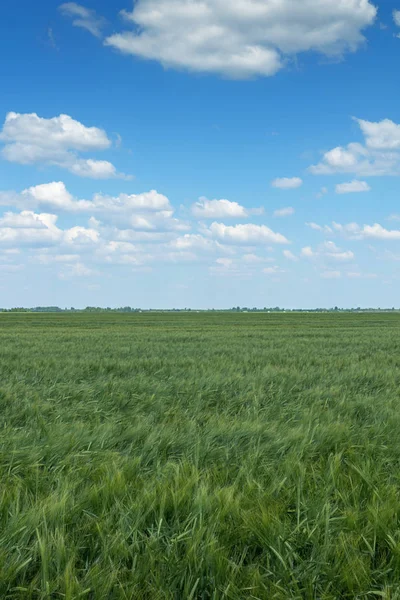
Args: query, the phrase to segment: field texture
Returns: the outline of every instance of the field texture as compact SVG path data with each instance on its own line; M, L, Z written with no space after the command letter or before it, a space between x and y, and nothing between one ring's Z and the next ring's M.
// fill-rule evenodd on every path
M399 315L301 314L143 314L58 315L8 314L0 316L0 599L30 599L64 598L169 600L244 599L400 599L400 319Z

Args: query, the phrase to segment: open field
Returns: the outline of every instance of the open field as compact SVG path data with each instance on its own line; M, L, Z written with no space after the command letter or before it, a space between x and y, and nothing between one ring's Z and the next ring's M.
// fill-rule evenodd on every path
M149 314L0 314L0 599L64 598L173 600L228 599L400 599L400 316L395 314Z

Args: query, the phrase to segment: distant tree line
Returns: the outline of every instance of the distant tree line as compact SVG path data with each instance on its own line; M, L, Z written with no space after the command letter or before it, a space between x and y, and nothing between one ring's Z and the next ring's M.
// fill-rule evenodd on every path
M28 308L24 307L0 308L0 312L7 313L12 312L43 313L106 313L110 312L115 313L161 312L210 312L255 313L316 313L349 312L353 313L370 312L395 312L400 310L396 308L363 308L359 307L355 308L340 308L336 306L332 308L292 309L277 307L252 308L239 306L228 309L206 309L200 310L188 308L180 309L175 308L171 309L147 309L135 308L128 306L115 308L107 307L100 307L88 306L84 308L63 308L56 306L37 306L39 307Z

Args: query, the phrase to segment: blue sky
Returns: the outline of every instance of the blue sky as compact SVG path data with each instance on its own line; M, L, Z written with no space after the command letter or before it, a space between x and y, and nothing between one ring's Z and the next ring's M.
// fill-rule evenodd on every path
M100 0L81 3L42 0L39 5L26 1L2 5L0 45L3 58L0 64L0 305L114 306L219 308L241 306L319 307L324 306L400 306L400 210L398 197L400 170L400 130L398 60L400 49L400 2L369 0L273 0L143 0L114 2Z

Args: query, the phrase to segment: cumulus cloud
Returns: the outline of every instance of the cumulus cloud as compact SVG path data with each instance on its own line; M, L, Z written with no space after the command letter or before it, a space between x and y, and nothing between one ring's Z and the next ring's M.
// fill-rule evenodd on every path
M72 24L77 27L85 29L96 37L102 37L102 31L107 21L102 17L97 15L96 11L85 7L74 2L67 2L60 5L59 10L65 16L73 19Z
M1 135L1 140L8 144L27 144L34 143L38 144L38 151L47 147L66 149L72 148L79 151L104 150L112 144L104 130L94 127L87 127L67 115L61 114L60 116L47 119L39 117L36 113L23 114L8 112Z
M276 188L283 189L295 189L300 187L303 183L302 179L298 177L289 178L285 177L286 178L277 178L272 181L271 185Z
M342 262L352 261L355 257L353 252L351 251L343 251L345 252L340 252L326 253L326 256L332 259L337 261Z
M39 229L54 228L57 220L57 216L50 214L36 214L31 211L23 211L20 213L6 212L0 220L0 228L8 228Z
M296 262L299 260L297 256L292 253L292 252L288 250L284 250L283 253L284 257L289 260L295 262Z
M343 251L341 248L337 247L335 243L331 241L326 241L320 248L320 253L324 256L331 260L339 262L346 262L353 261L355 257L354 253L351 251Z
M136 230L173 229L180 231L187 230L188 225L173 217L174 211L168 198L154 190L138 194L127 194L123 193L116 196L110 196L102 194L95 194L91 200L77 199L69 192L63 182L59 181L30 187L20 193L14 192L0 192L0 205L34 209L55 210L62 212L79 213L90 213L95 221L97 222L93 215L100 215L104 220L127 225Z
M90 209L91 203L81 200L75 200L73 196L68 192L64 183L59 181L33 186L22 191L20 195L14 193L12 199L14 205L25 206L29 206L34 208L43 207L68 211L77 211ZM8 203L7 194L0 194L0 203Z
M80 226L75 226L68 229L61 229L58 225L58 215L47 213L37 213L26 210L19 213L10 212L6 212L0 220L0 246L11 247L20 247L24 246L29 247L48 248L52 246L85 246L98 243L100 239L100 233L93 229Z
M316 223L312 222L310 222L306 223L307 226L316 231L324 232L329 234L333 232L333 230L331 227L324 225L326 226L322 226Z
M400 27L400 10L394 10L393 13L393 18L396 25Z
M132 29L113 34L105 39L105 44L117 49L123 53L158 61L166 67L218 74L234 78L247 78L255 76L271 76L284 67L287 58L301 52L313 51L329 56L341 56L348 51L355 51L364 41L363 30L374 22L377 10L369 0L349 0L342 2L331 0L306 0L295 3L291 0L241 0L233 2L222 0L207 0L187 2L187 0L137 0L131 12L123 11L123 16Z
M100 239L100 235L98 231L90 228L86 228L81 226L74 226L64 232L64 239L65 243L72 245L88 245L96 244Z
M325 279L336 279L341 278L341 272L339 271L324 271L321 273L321 277Z
M383 227L379 224L376 223L371 226L369 225L364 225L361 230L360 235L365 238L379 239L384 240L400 240L400 230L388 230Z
M89 159L80 157L78 153L105 150L111 146L111 141L104 130L96 127L87 127L69 116L64 114L48 119L39 117L36 113L24 114L8 112L0 134L0 140L4 145L1 152L4 159L20 164L36 164L53 165L66 169L76 175L96 179L103 179L119 177L126 178L125 174L119 174L113 164L104 160Z
M176 251L182 252L183 251L199 252L206 253L218 251L226 252L228 250L217 241L207 238L200 234L187 233L187 234L178 237L170 242L170 247Z
M201 197L199 201L192 205L192 214L197 218L209 219L224 218L241 218L249 216L247 210L242 206L236 202L232 202L225 199L216 200L211 200Z
M377 123L355 118L364 137L364 144L353 142L345 146L338 146L324 153L323 157L321 162L308 168L311 173L317 175L327 175L339 173L352 173L358 176L369 176L400 175L400 126L387 118Z
M0 222L0 246L40 246L44 247L61 242L62 232L56 224L58 216L44 213L40 214L36 214L31 211L22 211L20 214L16 213L6 212Z
M284 235L276 233L265 225L243 224L232 226L228 226L222 223L213 222L209 229L209 232L213 238L227 244L251 246L256 245L281 244L286 244L290 243Z
M400 126L389 119L385 119L379 122L371 122L360 119L355 119L365 137L367 147L377 150L395 150L400 149Z
M341 224L336 222L332 222L332 226L317 226L320 231L326 233L337 233L349 239L360 240L365 239L388 240L400 240L400 230L389 230L377 223L370 225L364 224L363 226L356 223Z
M292 207L284 207L286 208L279 209L274 211L273 215L276 217L285 217L293 215L295 213L295 209Z
M250 264L255 264L265 262L269 262L274 259L262 257L252 253L248 253L248 254L243 255L242 259L245 263Z
M95 195L92 202L94 207L104 210L127 210L149 212L159 212L166 211L165 216L172 214L172 208L168 198L164 195L159 193L155 190L153 190L140 194L121 194L115 197L98 194Z
M305 247L303 247L301 251L301 256L308 258L312 258L315 255L311 247L309 246Z
M156 244L166 243L176 238L176 232L172 231L140 231L129 228L117 229L119 228L114 228L107 234L117 241L133 243Z
M370 186L365 181L353 180L352 182L344 183L336 185L336 193L339 194L356 193L367 192L371 190Z
M321 259L325 262L349 262L354 260L355 256L352 251L345 251L340 248L332 241L327 241L319 246L315 251L309 246L302 249L301 254L304 258Z
M122 174L118 174L114 165L108 161L103 160L83 159L78 159L68 168L72 173L81 177L85 177L95 179L107 179L120 177L124 179L128 179L130 178Z
M284 273L284 270L283 270L277 266L273 266L271 267L267 267L263 269L263 273L267 275L272 275L280 273Z
M54 275L65 279L96 274L99 266L119 265L131 268L149 268L149 264L180 263L217 260L213 269L229 270L230 275L247 277L254 273L254 266L259 262L270 262L270 258L253 255L240 256L240 246L256 245L285 242L286 238L263 226L241 226L224 229L223 225L217 224L208 228L203 225L200 233L182 233L183 226L173 218L174 211L167 197L155 192L133 195L108 196L97 194L90 200L78 200L70 193L61 181L31 187L18 194L0 195L2 205L15 201L14 210L7 210L0 218L0 245L4 262L13 263L6 251L25 250L28 262L54 270ZM88 225L82 225L82 216L88 216ZM67 217L68 228L61 222Z

